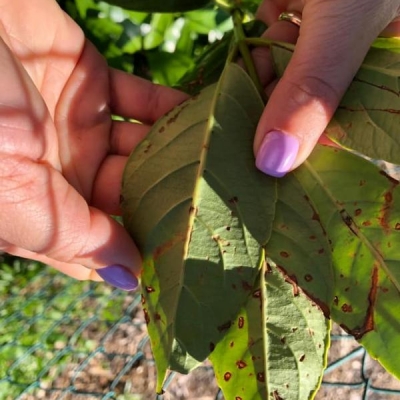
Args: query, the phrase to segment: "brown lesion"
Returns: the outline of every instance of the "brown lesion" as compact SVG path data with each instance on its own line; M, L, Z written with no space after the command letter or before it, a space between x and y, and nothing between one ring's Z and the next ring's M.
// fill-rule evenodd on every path
M371 285L370 290L368 296L368 307L366 315L364 322L362 326L351 329L345 325L341 325L342 328L355 337L355 339L359 340L366 334L374 330L375 326L374 315L377 296L378 285L379 281L379 266L376 264L374 264L371 277Z
M177 244L181 242L184 242L186 238L185 234L181 233L176 235L169 240L165 242L159 246L156 247L153 252L153 259L156 260L165 253L172 248Z
M391 231L389 222L390 218L390 214L393 207L393 192L396 187L398 183L396 180L395 183L391 181L391 187L383 194L384 202L379 214L378 219L380 225L383 229L386 234L387 234Z

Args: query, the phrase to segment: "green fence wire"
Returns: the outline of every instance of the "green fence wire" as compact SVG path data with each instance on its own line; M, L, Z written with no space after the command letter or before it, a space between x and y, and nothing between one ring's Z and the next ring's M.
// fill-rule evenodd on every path
M104 284L78 282L40 265L15 259L9 259L0 264L0 400L37 399L92 400L96 399L135 400L155 399L155 370L140 304L140 295L115 290ZM372 361L361 347L349 336L336 327L332 335L332 345L322 387L316 399L346 399L353 400L400 399L400 382L390 376L376 362ZM195 399L210 400L223 398L216 385L211 367L207 364L188 376L171 374L165 386L165 395L158 398L166 400Z

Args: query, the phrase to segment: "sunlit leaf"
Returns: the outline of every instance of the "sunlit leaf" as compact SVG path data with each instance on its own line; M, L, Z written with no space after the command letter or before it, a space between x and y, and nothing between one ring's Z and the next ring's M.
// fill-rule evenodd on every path
M369 157L395 163L400 164L400 137L399 133L400 119L400 54L383 49L371 49L367 55L363 63L344 96L333 118L326 131L331 139L347 148L355 150ZM282 75L290 59L293 49L292 45L273 45L272 49L274 61L278 74Z
M152 15L151 25L151 31L145 36L144 41L144 49L151 49L160 46L164 42L164 38L165 32L169 26L173 23L175 17L171 14L164 14L156 13Z
M287 275L305 289L324 312L360 341L372 356L376 358L393 374L400 378L400 371L397 354L393 349L400 347L400 272L400 255L398 249L400 241L400 188L397 182L371 163L346 151L318 146L305 164L297 169L291 177L285 178L280 182L278 208L289 217L293 215L297 225L285 225L290 221L278 217L275 221L274 232L267 248L268 253ZM288 202L288 197L281 201L282 186L286 191L296 187L296 200ZM296 241L292 240L296 227L303 220L304 225ZM273 240L276 234L286 240ZM294 211L288 213L290 206Z
M267 399L308 400L318 388L326 362L326 353L329 343L329 324L320 311L298 288L294 283L286 282L274 266L268 265L262 272L262 278L249 297L246 305L242 308L227 334L216 347L210 358L213 364L219 386L222 388L226 399L259 400Z
M241 68L233 64L228 66L219 83L206 89L198 96L182 104L156 123L149 135L134 152L128 162L123 181L123 212L125 225L139 247L143 256L143 305L158 371L158 388L160 389L167 367L186 373L205 359L229 328L252 288L262 261L261 245L266 243L270 235L276 199L276 182L255 169L252 149L254 132L264 106L251 80Z

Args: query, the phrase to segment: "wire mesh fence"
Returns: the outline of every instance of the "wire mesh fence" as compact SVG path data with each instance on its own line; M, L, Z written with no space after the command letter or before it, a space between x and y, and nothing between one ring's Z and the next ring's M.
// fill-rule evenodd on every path
M140 295L115 290L103 284L75 281L38 264L13 260L0 264L0 300L2 305L0 312L0 400L31 400L36 399L93 400L97 399L134 400L155 399L155 370L140 304ZM322 387L317 395L317 399L342 399L355 400L400 399L400 382L385 372L379 364L371 359L352 337L335 327L332 334L332 344L329 356L329 366L325 373ZM197 400L222 400L223 396L216 385L211 366L206 364L189 375L171 374L165 386L164 400L192 399Z

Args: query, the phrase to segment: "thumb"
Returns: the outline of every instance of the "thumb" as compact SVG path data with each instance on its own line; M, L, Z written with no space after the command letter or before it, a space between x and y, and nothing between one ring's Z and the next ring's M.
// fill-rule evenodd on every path
M292 58L283 76L278 83L271 96L258 125L254 145L257 167L265 173L279 178L301 164L310 154L334 113L342 97L362 62L372 42L390 21L395 18L398 7L397 1L377 2L376 0L356 1L341 0L327 1L312 0L305 3L299 38ZM287 21L279 21L283 28Z

